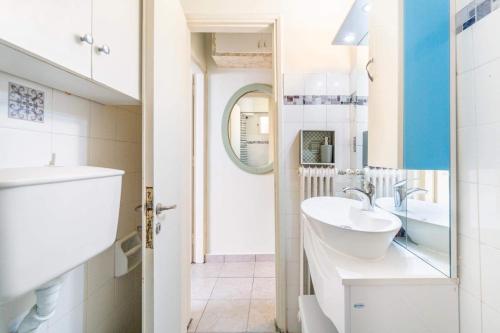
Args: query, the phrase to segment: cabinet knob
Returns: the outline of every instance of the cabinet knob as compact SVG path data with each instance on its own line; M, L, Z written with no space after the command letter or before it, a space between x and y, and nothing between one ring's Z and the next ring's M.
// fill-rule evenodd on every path
M93 41L93 36L90 34L86 34L80 37L80 39L81 42L84 42L91 45L93 44L94 40Z
M97 51L100 53L107 55L111 54L110 53L110 47L108 45L104 44L104 45L97 47Z

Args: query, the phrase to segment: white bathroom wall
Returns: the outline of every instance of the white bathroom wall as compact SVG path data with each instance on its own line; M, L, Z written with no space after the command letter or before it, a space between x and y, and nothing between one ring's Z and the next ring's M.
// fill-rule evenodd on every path
M208 72L208 196L208 254L270 254L275 252L274 193L274 178L272 173L261 175L250 174L238 168L230 158L224 148L221 134L222 118L227 102L236 91L246 85L256 83L272 84L272 74L270 70L246 69L217 69L211 61Z
M456 35L457 49L458 154L458 212L460 300L460 323L461 333L500 333L500 205L500 79L500 45L498 41L498 32L500 28L500 10L495 10L498 6L498 1L476 1L478 5L482 5L483 13L493 6L493 11L476 22L476 23ZM461 20L460 15L469 15L474 6L464 9L471 1L457 0L457 20Z
M123 185L119 224L117 237L120 238L134 230L141 220L140 214L134 212L133 208L141 202L141 114L137 108L123 109L105 106L15 77L0 72L0 168L35 166L48 165L52 153L56 154L56 165L89 165L123 169L126 173L123 179ZM114 252L112 248L71 271L66 279L54 317L43 327L40 333L56 333L139 332L141 319L141 272L139 267L132 273L122 278L114 278ZM8 118L8 82L21 84L45 92L45 118L43 123ZM24 297L0 306L0 332L9 332L8 327L16 318L20 320L34 303L34 295L30 293ZM40 237L50 237L50 235L40 235Z
M195 0L183 0L181 2L187 15L195 15L204 16L209 15L240 17L249 17L260 16L269 14L278 15L282 18L282 31L283 61L282 68L285 73L306 73L326 71L350 71L349 51L347 47L330 45L333 39L354 1L350 0L311 0L307 1L299 0L213 0L209 1Z
M337 168L347 168L349 164L349 131L350 123L349 116L350 104L342 105L288 105L284 104L282 110L282 121L281 125L282 133L280 137L283 150L280 155L282 159L281 172L285 179L281 198L284 202L284 211L282 211L282 227L286 229L287 295L287 322L289 332L298 332L297 314L298 310L299 282L299 255L300 251L299 232L300 210L299 205L299 178L298 174L299 164L300 139L299 134L301 129L320 130L335 130L335 160ZM351 95L349 76L349 72L323 72L321 73L291 74L284 74L283 83L285 96L325 95L329 96L346 95Z

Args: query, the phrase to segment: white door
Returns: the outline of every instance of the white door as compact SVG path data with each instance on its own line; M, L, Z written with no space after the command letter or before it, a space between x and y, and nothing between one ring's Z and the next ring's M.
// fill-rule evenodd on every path
M144 121L144 185L153 188L154 203L150 212L152 219L152 248L145 248L143 266L143 333L174 333L185 332L187 328L190 296L190 267L191 191L191 100L190 35L182 8L178 0L144 0L145 30L143 99ZM148 217L143 223L143 238L147 246L148 224ZM166 210L155 212L157 207L171 208Z
M91 72L92 5L91 0L5 0L1 2L0 35L0 41L13 45L66 68L72 71L90 78ZM86 41L80 40L86 35Z
M92 75L93 79L137 99L140 97L140 58L141 24L141 0L93 0L93 10L92 31L94 38L94 46L92 56Z

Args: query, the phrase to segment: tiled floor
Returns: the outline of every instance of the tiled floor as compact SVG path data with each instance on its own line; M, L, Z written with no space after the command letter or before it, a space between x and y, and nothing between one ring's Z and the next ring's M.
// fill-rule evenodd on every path
M275 316L275 263L268 261L261 262L235 262L196 264L192 264L192 322L187 332L214 333L241 333L245 332L260 333L271 333L275 332L274 320Z

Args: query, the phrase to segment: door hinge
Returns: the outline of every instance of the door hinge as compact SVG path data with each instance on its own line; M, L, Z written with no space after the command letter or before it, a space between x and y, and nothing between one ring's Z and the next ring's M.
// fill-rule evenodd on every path
M154 217L153 200L153 187L146 187L146 198L145 207L144 212L145 210L146 224L146 248L153 249L153 221Z

